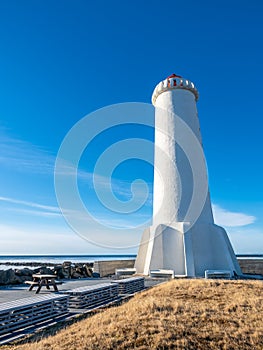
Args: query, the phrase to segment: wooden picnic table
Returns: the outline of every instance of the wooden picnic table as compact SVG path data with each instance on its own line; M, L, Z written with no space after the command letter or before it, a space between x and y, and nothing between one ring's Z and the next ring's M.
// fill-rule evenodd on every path
M38 294L43 286L44 286L49 290L51 285L54 289L54 291L58 292L57 284L58 284L55 279L56 279L57 276L56 275L46 274L33 274L32 276L33 280L31 281L27 281L24 283L30 284L29 291L31 291L35 286L37 287L36 294Z

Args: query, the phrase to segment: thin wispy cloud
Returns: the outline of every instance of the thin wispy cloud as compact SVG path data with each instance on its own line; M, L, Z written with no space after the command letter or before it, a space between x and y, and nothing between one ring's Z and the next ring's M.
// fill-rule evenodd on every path
M219 205L214 204L212 205L215 222L216 224L229 227L239 227L248 225L252 224L256 221L256 217L254 216L243 213L229 211L219 206Z
M29 217L35 216L47 218L57 218L62 216L61 213L60 208L56 206L45 205L29 201L20 200L12 198L0 196L0 203L2 203L2 211L11 212L15 214L13 215L20 214L25 215Z
M34 210L18 208L13 208L11 209L9 208L6 210L10 211L14 212L12 213L25 214L29 216L35 216L47 218L54 218L61 217L61 213L50 212L44 211Z
M6 197L1 197L0 195L0 201L12 204L15 204L28 207L39 209L42 209L48 211L54 212L58 212L60 211L59 207L56 206L44 205L29 201L20 200L12 198Z
M7 204L3 209L12 212L24 214L45 217L49 218L56 217L60 217L62 216L61 209L59 206L54 206L41 204L34 202L22 200L6 197L1 197L0 195L0 202ZM63 209L63 212L76 218L82 218L82 213L80 213L76 211L68 209Z
M1 148L0 162L1 166L12 168L19 172L26 172L42 174L53 174L55 161L55 156L44 150L30 143L10 136L3 132L3 130L0 130L0 150Z

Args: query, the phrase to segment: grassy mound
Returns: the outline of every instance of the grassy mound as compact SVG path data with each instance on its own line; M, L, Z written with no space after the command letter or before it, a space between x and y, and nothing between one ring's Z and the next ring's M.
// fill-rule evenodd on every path
M36 342L4 347L6 349L33 350L52 349L56 350L113 349L191 349L195 350L214 349L244 349L263 350L263 323L262 319L263 299L263 283L259 281L226 281L192 280L174 280L137 295L126 304L105 310L93 316L58 331L55 335L46 337Z

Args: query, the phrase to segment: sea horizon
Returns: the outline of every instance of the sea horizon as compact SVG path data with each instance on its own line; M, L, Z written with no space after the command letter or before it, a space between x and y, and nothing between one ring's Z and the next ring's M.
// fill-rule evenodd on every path
M65 261L70 261L73 263L91 263L95 261L110 260L126 260L135 259L137 255L133 254L95 254L79 255L75 254L73 255L0 255L0 270L4 270L12 268L23 268L23 263L27 264L30 263L39 264L40 267L43 264L61 264Z
M26 255L18 254L12 255L0 255L0 265L6 262L11 263L9 262L14 262L18 263L20 262L24 262L55 263L63 263L64 261L81 262L93 262L97 260L104 260L102 259L108 260L115 259L113 260L126 259L135 259L138 254L59 254L49 254L51 255L45 254L38 255L30 254ZM263 253L251 254L236 254L236 258L263 258Z

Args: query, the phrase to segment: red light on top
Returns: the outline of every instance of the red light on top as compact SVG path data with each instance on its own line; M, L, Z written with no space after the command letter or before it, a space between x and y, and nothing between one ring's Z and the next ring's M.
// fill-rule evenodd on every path
M176 78L182 78L181 75L179 75L172 73L174 74L168 75L170 76L165 79Z
M174 78L181 78L183 77L175 74L173 74L169 76L165 79Z

